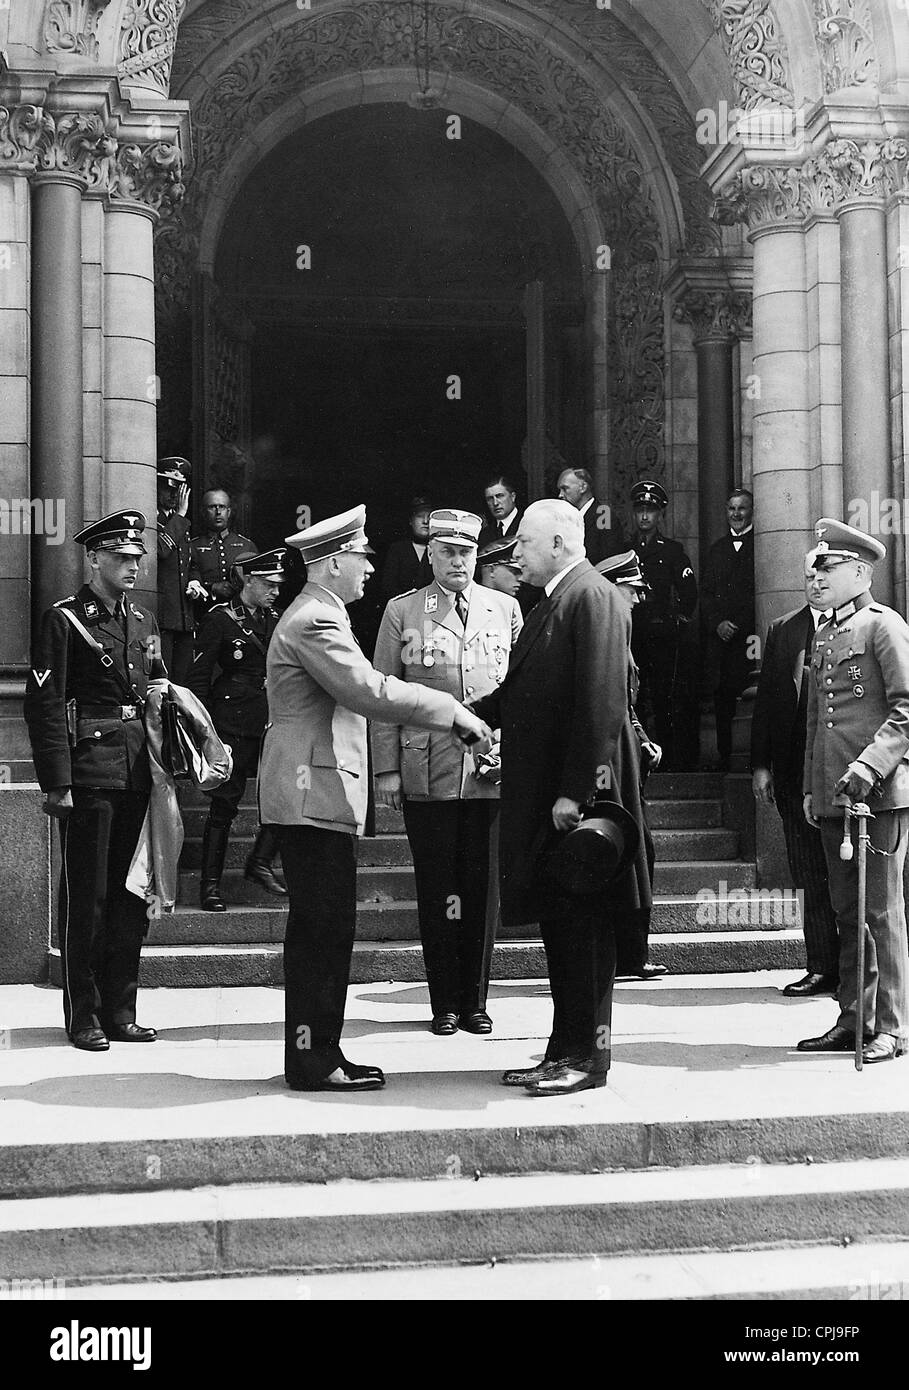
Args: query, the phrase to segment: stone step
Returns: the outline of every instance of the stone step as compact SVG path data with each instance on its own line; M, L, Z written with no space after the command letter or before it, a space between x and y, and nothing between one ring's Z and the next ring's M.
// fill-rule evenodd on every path
M703 858L713 861L734 860L738 853L739 842L736 832L723 828L654 829L653 836L657 860L663 862L691 861ZM358 861L363 877L363 868L383 866L410 865L412 861L406 836L389 834L363 840L358 849ZM228 845L225 863L228 868L243 867L254 843L253 836L244 836L234 832ZM183 871L197 871L201 864L201 839L189 838L184 841L180 864Z
M283 984L282 951L278 938L272 941L228 944L147 945L143 950L140 982L143 987L191 988L245 986L279 986ZM802 932L792 929L766 931L677 933L650 936L650 959L666 965L670 973L718 973L803 968L804 948ZM350 982L368 983L392 980L421 981L425 979L422 950L414 940L385 944L359 941L354 946ZM542 943L536 940L507 940L495 944L491 978L501 980L546 975L546 962ZM61 977L59 950L52 948L48 954L50 984L60 987Z
M662 894L695 894L704 889L723 894L730 889L746 889L755 886L756 865L737 860L705 860L656 863L654 878L654 892ZM374 867L361 869L357 876L358 899L362 902L376 901L376 894L389 901L412 894L412 874L402 867ZM246 880L241 868L227 868L221 879L224 900L233 904L273 905L278 900L257 885ZM198 871L182 871L179 876L179 904L194 905L198 902L199 882Z
M747 1164L616 1172L529 1174L413 1180L265 1183L260 1180L235 1185L10 1199L0 1207L0 1271L22 1278L54 1277L78 1281L141 1274L146 1278L405 1266L427 1263L729 1249L748 1245L781 1246L799 1242L909 1238L909 1158L803 1165L762 1163L758 1182Z
M690 1301L723 1299L748 1300L833 1300L860 1301L902 1300L909 1285L909 1240L838 1245L827 1244L748 1251L719 1251L532 1260L420 1266L407 1268L192 1279L183 1291L195 1301L363 1301L515 1301ZM78 1286L80 1301L171 1301L178 1289L173 1281Z
M651 828L673 830L718 828L722 826L722 802L718 799L662 799L648 802L648 814ZM233 824L232 835L239 838L256 836L259 824L255 801L242 805ZM184 828L188 841L200 840L207 815L207 808L182 805ZM403 821L392 820L392 812L387 822L400 828L382 832L382 836L403 834Z
M655 901L651 924L651 934L703 933L718 929L731 932L758 931L798 926L800 921L794 901L754 890L756 896L747 899L725 896L707 905L693 896L664 895ZM287 907L277 905L278 899L269 897L270 907L230 906L224 914L206 912L193 907L183 907L154 921L150 938L152 945L257 943L283 941ZM400 901L360 905L357 916L358 941L401 941L415 944L419 936L417 907L413 898ZM536 932L534 924L498 928L498 940L525 939Z

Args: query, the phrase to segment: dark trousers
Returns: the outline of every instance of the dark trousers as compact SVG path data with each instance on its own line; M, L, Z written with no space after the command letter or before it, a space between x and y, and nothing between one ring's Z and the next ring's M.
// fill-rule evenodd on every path
M148 926L147 903L126 889L125 881L148 805L148 793L73 787L74 809L60 824L62 858L58 926L63 983L65 1025L68 1035L89 1027L112 1027L135 1022L140 951Z
M285 1078L313 1082L324 1079L344 1061L340 1046L355 930L356 906L356 842L353 834L306 826L279 826L282 863L289 896L289 909L284 948L285 1004Z
M866 894L866 942L863 1014L865 1031L909 1038L909 950L904 900L903 877L909 829L909 810L876 811L868 823L871 845L881 853L867 853ZM857 961L858 852L856 823L852 821L852 837L855 853L851 861L840 860L839 851L843 835L843 821L838 817L821 818L821 837L828 867L830 894L839 930L840 950L839 1023L853 1032L856 1028L858 987Z
M194 634L192 630L184 631L169 629L161 629L161 654L170 679L174 684L185 685L192 665L193 657Z
M801 788L779 783L774 779L774 796L781 819L790 869L795 887L803 892L803 926L806 948L806 967L808 972L837 977L839 965L839 941L834 910L830 900L827 865L820 832L805 821Z
M616 945L616 975L637 974L648 963L649 951L649 938L652 909L641 907L618 911L614 914L606 914L614 926ZM646 804L642 800L643 818L640 824L643 835L650 883L651 893L653 888L655 860L655 849L651 831L647 819Z
M540 921L540 926L547 962L553 1006L553 1025L545 1056L547 1061L569 1057L594 1060L597 1071L608 1071L611 1058L611 1025L613 989L616 970L616 945L613 929L600 914Z
M209 819L213 826L228 828L235 817L249 777L257 776L259 753L261 739L257 737L233 737L219 730L219 735L232 747L233 763L231 777L210 796Z
M491 842L499 804L494 800L413 801L405 798L403 808L405 825L414 861L420 932L433 1016L443 1013L463 1014L485 1008L497 905L490 901L490 868Z

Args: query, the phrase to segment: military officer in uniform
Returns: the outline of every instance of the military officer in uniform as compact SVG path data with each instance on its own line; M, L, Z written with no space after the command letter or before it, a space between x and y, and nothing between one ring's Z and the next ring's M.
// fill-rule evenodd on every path
M242 535L230 530L232 504L229 495L221 490L210 490L203 495L202 504L204 531L190 540L191 560L190 578L206 590L209 605L228 602L234 597L232 568L241 556L247 556L257 551L255 542Z
M127 890L125 882L147 810L151 779L142 712L150 681L167 676L160 655L160 637L154 615L131 599L144 549L145 516L138 511L121 511L90 524L73 539L86 548L92 577L77 593L61 599L44 613L26 686L24 712L46 813L60 820L62 863L58 916L65 1026L74 1047L93 1052L107 1051L110 1041L151 1042L156 1031L136 1024L136 1001L140 952L148 924L146 901Z
M479 581L485 586L519 600L519 592L521 588L521 567L513 560L516 539L492 540L479 548L477 559L477 569Z
M462 1029L477 1034L492 1032L486 1001L496 910L489 899L491 839L498 807L498 785L475 767L472 756L453 743L448 732L434 733L403 725L376 724L371 732L377 802L402 810L415 866L420 931L432 1011L432 1032L447 1037ZM441 508L430 515L429 554L434 581L390 600L382 618L374 658L376 669L404 681L414 680L469 703L495 690L505 677L510 650L523 624L517 599L473 583L482 519L470 512Z
M838 521L823 517L814 528L818 543L805 564L817 574L816 604L834 612L831 620L818 626L812 647L803 789L805 818L819 829L828 870L829 890L839 932L839 1016L834 1026L822 1035L799 1042L800 1051L853 1051L861 1008L865 1063L889 1061L909 1051L909 954L903 883L909 816L909 627L898 613L871 598L873 565L887 553L880 541ZM856 840L855 822L844 827L844 805L864 801L870 808L866 916L868 931L862 1004L858 1003L857 958L857 855L845 861L839 851L846 837Z
M190 493L191 465L181 456L168 456L158 461L157 555L158 559L158 614L161 628L162 656L171 679L178 684L185 684L193 653L193 600L202 598L205 592L201 584L191 574L188 509Z
M272 608L285 575L285 548L240 557L236 564L241 591L231 602L213 606L197 633L193 665L187 685L208 708L219 737L233 749L232 777L212 794L203 836L200 900L204 911L226 911L219 887L229 836L247 781L257 774L260 742L269 714L265 686L267 649L279 616ZM275 895L286 896L286 888L274 872L273 861L279 851L275 827L262 824L246 863L245 876Z
M489 743L489 729L448 693L383 675L371 665L353 635L346 607L359 599L373 570L365 527L364 505L304 529L285 541L299 549L307 569L307 584L283 614L272 637L267 660L269 719L263 742L259 781L261 822L278 825L290 902L284 951L285 989L285 1076L291 1090L353 1093L380 1088L386 1080L380 1068L350 1063L340 1048L356 918L356 837L364 832L368 800L368 718L424 729L446 730L463 741Z
M664 751L665 766L695 766L697 704L684 693L694 674L688 669L693 650L686 630L697 603L697 583L692 566L679 541L664 536L658 526L669 500L664 488L653 480L643 480L633 487L631 497L636 529L632 540L647 587L645 599L634 608L632 645L634 657L640 671L640 715Z

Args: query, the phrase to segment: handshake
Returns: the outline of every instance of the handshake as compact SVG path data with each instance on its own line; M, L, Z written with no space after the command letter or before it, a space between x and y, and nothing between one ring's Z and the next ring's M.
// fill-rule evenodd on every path
M453 731L461 742L470 748L475 755L487 753L495 741L493 731L468 708L459 704L456 709Z

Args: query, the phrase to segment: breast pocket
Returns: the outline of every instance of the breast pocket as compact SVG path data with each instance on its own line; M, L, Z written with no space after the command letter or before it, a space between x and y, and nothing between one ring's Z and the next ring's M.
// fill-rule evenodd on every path
M430 732L405 728L401 728L400 735L402 786L405 795L426 798L429 794L430 746Z

